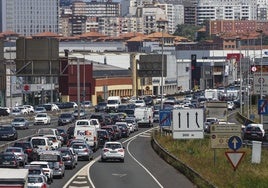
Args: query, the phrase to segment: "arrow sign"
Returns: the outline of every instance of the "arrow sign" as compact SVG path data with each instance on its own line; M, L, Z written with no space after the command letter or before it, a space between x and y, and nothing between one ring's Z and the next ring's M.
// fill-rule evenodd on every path
M240 137L236 136L233 136L229 138L228 143L229 148L235 151L239 149L242 145L242 141Z
M233 167L234 171L235 171L241 161L245 154L245 152L225 152L225 154L227 158Z

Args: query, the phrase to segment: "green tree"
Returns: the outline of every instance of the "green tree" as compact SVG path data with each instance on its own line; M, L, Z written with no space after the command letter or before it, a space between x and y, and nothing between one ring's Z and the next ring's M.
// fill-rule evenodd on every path
M175 36L180 36L185 37L193 41L194 41L198 38L196 37L197 35L197 31L202 28L202 26L198 26L186 24L180 24L182 25L177 25L177 28L175 32L174 33Z

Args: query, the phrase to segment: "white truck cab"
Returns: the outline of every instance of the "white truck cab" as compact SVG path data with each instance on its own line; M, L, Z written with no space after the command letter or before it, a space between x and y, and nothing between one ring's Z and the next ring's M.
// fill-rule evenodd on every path
M117 112L118 107L121 103L121 97L119 96L109 96L107 100L107 108L108 112Z

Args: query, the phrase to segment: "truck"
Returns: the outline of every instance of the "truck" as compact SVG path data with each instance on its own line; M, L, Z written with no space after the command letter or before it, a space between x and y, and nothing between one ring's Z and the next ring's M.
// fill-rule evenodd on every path
M6 168L2 168L0 171L0 188L27 188L28 178L28 169L16 169Z
M216 118L220 121L227 121L228 109L227 110L228 105L227 102L223 101L207 101L205 104L205 110L206 118Z
M107 99L107 111L110 112L117 112L118 107L121 103L121 97L119 96L109 96Z
M95 120L87 119L83 119L81 120L77 120L75 123L74 134L74 138L77 139L82 139L86 141L92 149L94 151L96 151L98 149L98 145L97 132L98 128L96 126Z
M219 100L219 91L216 89L206 89L204 95L207 100Z
M152 127L153 125L153 111L152 107L138 107L136 108L135 109L134 116L135 116L137 124L138 124L138 127L146 126L148 127Z

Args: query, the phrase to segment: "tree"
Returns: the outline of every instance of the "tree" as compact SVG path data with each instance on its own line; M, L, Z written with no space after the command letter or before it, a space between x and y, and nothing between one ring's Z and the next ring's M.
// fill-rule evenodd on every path
M193 41L197 40L196 39L196 34L198 30L202 28L202 26L198 26L186 24L180 24L182 25L177 25L177 28L175 32L174 33L175 36L180 36L185 37Z

